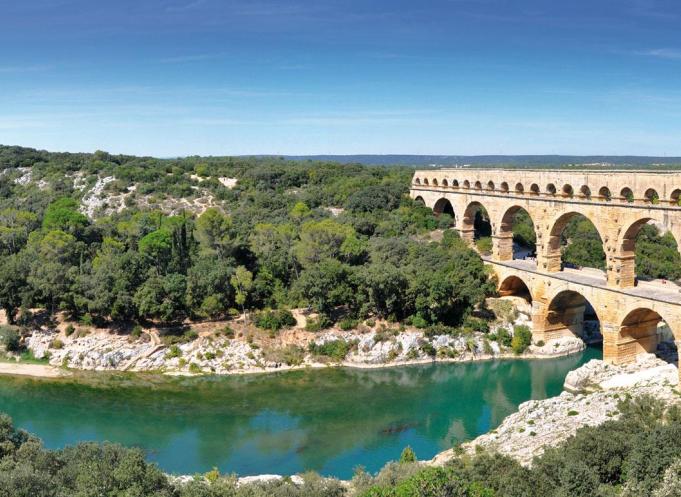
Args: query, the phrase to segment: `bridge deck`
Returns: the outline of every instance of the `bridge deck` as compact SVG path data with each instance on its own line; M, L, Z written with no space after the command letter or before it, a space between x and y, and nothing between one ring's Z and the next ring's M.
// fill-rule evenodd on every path
M605 273L591 269L568 269L558 272L548 272L538 271L536 261L519 259L506 261L494 261L490 256L482 256L483 260L487 263L529 272L563 281L571 282L621 294L665 303L681 305L681 287L671 282L663 283L659 281L648 282L642 281L635 287L627 288L620 288L607 286Z

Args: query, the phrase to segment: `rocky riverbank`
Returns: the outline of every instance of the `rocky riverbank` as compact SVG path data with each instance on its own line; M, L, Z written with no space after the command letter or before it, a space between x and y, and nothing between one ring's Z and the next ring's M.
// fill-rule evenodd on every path
M120 331L69 324L63 320L51 326L38 326L24 337L23 343L32 356L56 368L103 371L157 372L174 375L259 373L299 368L335 366L366 368L384 367L433 362L473 361L515 357L532 358L547 358L577 353L585 347L583 341L572 336L530 345L520 356L511 350L510 339L516 326L531 327L529 306L523 299L489 299L488 304L496 316L487 331L443 329L443 333L396 324L371 320L359 323L351 330L342 330L337 327L317 332L305 331L307 317L300 311L294 311L296 326L276 332L258 329L241 321L195 323L178 330L152 328Z
M593 360L568 374L564 385L565 391L558 396L544 400L533 400L521 404L517 412L507 417L498 428L463 445L464 450L471 453L479 447L513 457L522 464L529 465L534 457L539 455L548 447L557 446L575 433L581 427L598 425L608 420L618 418L620 414L618 407L619 402L626 397L649 395L671 404L681 402L681 398L675 389L678 384L678 368L649 354L638 357L637 363L620 366L610 365L598 360ZM436 456L430 463L443 464L456 456L455 450L448 450Z
M51 366L76 369L102 371L158 372L169 374L236 374L278 371L295 368L337 366L368 368L435 362L469 361L519 357L482 333L474 333L464 336L437 335L429 336L418 330L402 331L369 330L365 331L332 331L313 333L297 330L289 330L281 333L277 340L254 340L202 334L187 343L166 344L156 333L137 338L100 331L83 336L70 337L52 330L36 330L25 341L34 358L47 360ZM548 342L541 347L531 346L521 357L527 358L554 357L580 351L585 345L578 339L564 338Z

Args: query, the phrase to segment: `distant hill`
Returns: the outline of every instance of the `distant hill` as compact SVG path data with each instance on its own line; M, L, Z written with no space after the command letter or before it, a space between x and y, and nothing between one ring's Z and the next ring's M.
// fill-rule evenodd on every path
M395 165L426 166L431 165L440 167L445 166L465 165L486 167L497 166L551 167L572 165L582 167L586 165L595 167L622 166L664 166L681 165L681 157L629 156L613 156L533 155L482 155L476 156L454 155L389 155L317 155L283 156L292 160L310 160L331 161L345 163L359 163L369 165Z

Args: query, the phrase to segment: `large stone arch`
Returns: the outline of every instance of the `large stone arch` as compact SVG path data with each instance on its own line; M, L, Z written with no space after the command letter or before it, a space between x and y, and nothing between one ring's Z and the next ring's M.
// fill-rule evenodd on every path
M595 314L599 322L603 322L595 305L582 293L573 289L563 287L554 292L546 301L545 312L533 316L535 330L534 335L536 340L548 340L568 336L576 336L585 340L586 337L584 316L587 308Z
M660 222L661 220L654 217L645 216L629 222L625 226L618 238L617 243L617 249L615 259L615 284L622 288L635 287L637 279L635 261L635 254L636 240L639 233L644 226L652 221ZM670 230L677 244L677 250L681 249L678 236L673 230Z
M513 228L515 217L520 211L525 211L531 219L533 228L536 234L534 217L530 211L525 207L518 204L514 204L503 211L503 213L496 225L496 232L494 236L494 252L495 260L513 260Z
M452 204L448 198L442 197L436 201L433 207L433 211L437 217L444 214L451 216L453 225L457 224L456 223L456 218L454 208Z
M520 277L515 275L509 275L499 283L498 292L500 296L518 296L523 298L527 301L531 303L533 299L532 295L532 291L529 285Z
M642 305L627 309L622 313L623 317L619 325L616 343L610 346L609 357L619 364L634 362L637 355L644 353L655 353L660 339L658 332L660 323L666 323L673 335L675 342L679 340L679 331L676 323L672 321L670 316L665 317L665 311L661 309L654 309Z
M467 203L461 221L459 230L461 237L469 243L473 244L475 237L475 217L477 212L482 209L485 210L490 218L490 223L492 223L492 213L488 208L479 201L475 200ZM492 232L494 232L494 228L492 226Z
M542 249L542 260L540 261L541 269L550 272L557 272L561 271L561 236L568 223L574 218L578 216L582 216L589 220L598 232L604 253L606 250L605 242L607 239L607 233L599 226L598 222L587 213L580 212L575 210L563 213L554 218L550 225L545 243Z

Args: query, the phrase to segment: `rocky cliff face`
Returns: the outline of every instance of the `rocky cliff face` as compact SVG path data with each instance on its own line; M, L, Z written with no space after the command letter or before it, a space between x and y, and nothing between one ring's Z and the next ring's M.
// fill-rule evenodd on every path
M542 454L546 447L557 446L571 436L581 427L598 425L608 420L619 417L618 403L627 396L651 395L670 404L681 401L675 389L678 383L678 371L676 366L664 362L650 354L639 357L637 363L621 366L609 365L599 360L593 360L568 374L565 383L566 391L554 398L529 401L520 405L517 412L507 417L498 428L463 445L465 450L471 452L480 447L513 457L522 464L529 465L534 457ZM456 456L452 449L438 455L430 462L440 465Z

